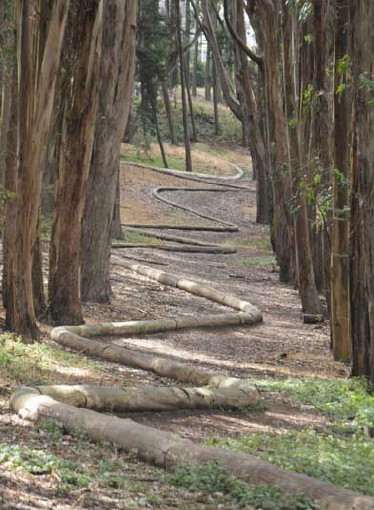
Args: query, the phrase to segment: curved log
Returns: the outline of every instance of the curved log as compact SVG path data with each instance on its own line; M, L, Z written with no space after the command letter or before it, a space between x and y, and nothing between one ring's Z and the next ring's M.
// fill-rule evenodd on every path
M70 431L78 429L85 431L92 440L100 442L104 441L118 445L126 451L136 452L138 456L146 461L168 469L182 465L212 461L217 461L227 472L240 478L251 484L262 486L277 486L290 494L301 494L318 501L325 510L374 510L374 499L347 489L336 487L329 483L314 479L306 475L280 468L250 455L212 447L202 446L172 433L155 429L127 419L104 415L87 409L79 409L73 406L58 402L50 397L40 395L39 391L33 388L26 388L12 396L11 403L12 409L24 419L35 421L42 417L56 419Z
M163 387L148 386L144 387L123 387L125 388L81 385L45 385L41 386L21 388L14 393L11 403L13 407L18 407L17 402L22 401L31 394L48 396L60 402L81 408L92 409L99 411L120 412L159 411L170 411L184 409L226 409L245 408L255 405L259 402L259 395L257 390L250 386L232 386L224 388L202 387L198 388L169 386Z

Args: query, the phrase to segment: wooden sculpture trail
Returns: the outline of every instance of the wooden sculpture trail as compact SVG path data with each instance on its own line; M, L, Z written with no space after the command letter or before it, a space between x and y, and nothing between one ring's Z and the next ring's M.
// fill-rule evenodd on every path
M126 451L135 451L143 459L166 468L214 460L218 462L229 472L252 484L277 486L292 494L303 494L320 502L322 508L335 509L374 509L374 499L295 472L280 468L249 455L198 444L173 433L160 430L106 413L119 414L130 411L158 411L188 409L249 408L258 404L260 399L257 389L246 380L171 360L165 357L122 347L102 339L107 336L134 336L190 328L250 326L262 322L262 314L256 306L235 296L180 276L121 259L121 265L131 271L163 284L226 306L231 311L217 315L195 315L166 319L104 323L75 326L62 326L52 329L51 338L62 346L82 352L89 356L153 372L161 376L183 382L187 386L147 387L128 387L124 388L80 385L66 385L22 387L11 396L10 406L24 419L35 421L42 417L58 420L69 430L82 429L95 441L105 441L118 445ZM140 231L176 244L156 247L173 251L204 251L210 253L232 253L232 248L167 234L161 234L155 231L172 225L153 225L151 232L142 224ZM236 231L238 227L234 224L202 213L162 197L164 191L198 191L203 188L184 188L158 187L152 195L172 207L180 208L217 224L205 228L220 231ZM245 187L224 182L207 191L223 192L227 189L243 191ZM167 171L172 175L185 179L211 183L212 179L200 176L192 177L176 171ZM115 245L115 249L138 246L138 244L123 243ZM177 227L183 230L194 230L194 226L185 225ZM139 231L139 226L132 224L130 228ZM237 168L236 179L243 175ZM166 172L160 168L153 171Z

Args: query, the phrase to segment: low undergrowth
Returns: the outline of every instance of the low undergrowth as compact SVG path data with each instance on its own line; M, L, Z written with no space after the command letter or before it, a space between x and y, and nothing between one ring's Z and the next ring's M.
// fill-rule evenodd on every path
M220 156L212 150L207 145L199 144L198 152L192 150L192 159L193 173L199 173L209 175L217 175L223 173L233 174L233 170L226 163L221 160L222 156ZM152 143L147 149L141 146L126 144L123 148L121 158L127 161L130 161L134 163L148 165L163 168L164 164L157 145ZM165 145L165 149L168 166L168 168L183 171L185 170L185 156L184 151L180 147L169 145Z
M139 233L134 231L130 231L124 228L123 231L123 235L124 239L119 242L129 243L150 244L163 244L163 241L157 238L150 235L147 235Z
M259 387L270 392L281 392L299 403L311 405L330 419L329 424L322 431L311 428L272 432L256 431L248 435L226 438L212 438L207 443L212 446L218 446L251 454L281 467L307 474L315 478L323 480L370 495L374 495L374 441L370 433L374 424L374 396L365 382L359 379L340 380L294 379L276 380L265 379L252 381Z
M232 260L231 262L236 265L260 266L271 266L276 264L276 261L274 256L265 256L263 257L251 257L237 258Z
M354 431L365 426L374 427L374 395L373 388L368 385L365 380L360 378L340 379L332 379L290 378L285 380L279 380L261 379L252 381L259 387L271 392L282 392L298 402L312 405L317 409L327 415L332 419L343 422L344 426L350 430Z
M272 510L276 509L281 510L315 510L319 508L317 504L308 498L301 496L290 496L285 494L280 488L255 486L249 484L240 479L229 474L216 462L209 462L198 465L192 465L180 467L172 474L168 476L168 480L172 483L176 485L185 487L191 490L203 490L209 493L210 497L214 497L219 508L225 509L247 508L249 507L264 510Z
M89 376L96 375L100 372L100 364L88 359L84 356L78 353L70 353L52 345L48 342L37 342L30 344L25 344L15 335L8 333L2 333L0 336L0 370L2 373L2 379L8 379L14 383L26 385L51 384L65 378L72 377L84 378Z
M144 464L131 455L118 451L113 445L93 443L80 433L68 433L60 424L45 420L27 431L27 441L21 427L14 428L11 436L0 442L0 465L3 471L49 483L57 497L68 500L80 491L104 491L107 497L116 497L116 508L167 508L168 494L173 493L171 505L183 509L201 508L218 509L254 508L282 510L289 509L317 509L318 505L306 498L286 496L279 488L254 487L228 474L216 463L181 467L171 474ZM313 477L374 496L374 440L371 436L374 429L374 395L371 388L362 379L327 379L307 378L269 379L251 380L266 394L280 393L300 404L311 406L329 419L328 424L314 429L280 429L275 432L255 431L248 435L208 439L207 444L248 453L281 467L305 473ZM66 352L48 343L23 344L15 335L1 334L0 339L0 374L3 396L18 385L63 382L76 382L101 373L101 365L79 354Z
M112 495L114 508L156 508L160 506L161 502L157 486L153 487L144 482L156 482L161 481L162 471L137 461L134 456L121 454L111 445L104 443L92 443L80 430L70 434L57 422L50 420L43 420L30 432L36 442L35 446L22 444L0 443L0 464L3 470L29 476L33 479L49 481L53 483L55 493L58 497L67 498L73 497L82 490L93 491L97 490ZM43 439L43 447L36 441L41 435Z

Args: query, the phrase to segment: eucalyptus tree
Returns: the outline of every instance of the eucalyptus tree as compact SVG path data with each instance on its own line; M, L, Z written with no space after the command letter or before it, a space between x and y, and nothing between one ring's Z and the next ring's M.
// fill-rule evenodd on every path
M26 2L20 1L17 6L19 32L17 38L18 68L18 84L19 96L14 95L13 111L19 110L14 120L18 121L17 140L13 145L18 163L17 174L14 180L16 195L12 207L7 208L4 256L4 275L6 319L7 327L27 338L35 337L38 332L35 310L35 297L33 285L33 261L37 239L42 169L46 158L46 140L49 134L56 80L69 5L69 1L56 0L49 5L35 1ZM45 27L45 35L41 35L41 17L45 12L48 8L48 22Z
M166 87L167 65L168 56L170 49L170 36L171 36L169 20L162 14L160 9L159 0L139 0L138 19L138 31L136 52L137 56L137 63L138 75L141 86L141 102L139 107L143 130L144 137L147 138L150 132L154 131L157 138L164 166L168 166L159 125L158 116L158 91L161 83L164 87L163 91L166 108L168 108L168 95ZM169 128L173 139L173 126ZM167 111L170 126L170 112Z
M103 23L103 0L72 0L69 14L67 35L65 39L60 70L62 74L60 87L62 115L61 132L56 144L57 162L55 188L55 206L50 247L49 280L49 307L52 320L56 323L67 324L79 324L83 322L80 286L82 220L94 139L96 117L98 112L100 59Z
M104 12L100 67L99 76L99 100L93 147L83 221L81 265L81 291L83 301L94 301L107 302L110 297L109 267L113 219L119 168L120 146L130 109L135 59L136 2L132 0L106 0Z
M350 285L351 335L353 370L353 374L366 376L374 383L374 238L373 226L374 222L374 204L373 200L374 180L374 147L373 143L374 135L374 73L373 69L374 37L373 25L374 21L374 3L360 0L350 1L350 10L353 45L352 51L354 96L354 125L352 149L352 169L353 181L351 223L351 255L350 264L352 280Z

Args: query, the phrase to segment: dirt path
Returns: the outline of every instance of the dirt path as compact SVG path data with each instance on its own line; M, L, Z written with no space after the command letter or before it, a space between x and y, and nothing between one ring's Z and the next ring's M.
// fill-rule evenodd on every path
M171 253L143 248L116 250L115 256L138 258L145 264L199 281L248 300L260 308L264 316L263 324L253 327L190 330L132 338L113 338L111 342L137 349L159 353L187 363L192 363L245 378L282 377L305 375L336 376L345 373L344 368L331 360L329 350L329 328L327 323L317 326L301 324L300 305L296 290L280 284L269 242L268 228L255 224L255 186L251 178L247 154L232 151L223 157L232 159L246 171L240 182L248 186L248 191L217 193L196 192L192 193L172 192L164 193L172 200L238 225L240 230L234 233L186 232L186 236L203 241L236 246L237 253L228 255L181 253ZM158 472L128 456L120 455L107 445L87 446L84 440L35 428L10 414L6 407L6 399L12 389L23 382L22 376L14 374L10 380L4 382L1 395L0 431L3 443L47 451L96 470L103 459L124 459L118 469L128 485L101 486L99 481L92 482L89 488L58 492L61 480L54 470L16 474L10 468L0 472L0 508L15 509L119 509L153 507L153 499L161 509L182 508L191 509L218 508L204 494L173 488L160 480ZM133 419L161 429L176 431L183 436L199 441L212 436L245 434L253 430L282 430L307 426L324 427L325 419L306 406L297 406L281 395L262 394L267 402L265 410L228 412L212 411L132 414ZM92 322L163 318L193 314L222 313L225 307L160 284L126 270L114 260L112 266L113 299L110 305L85 304L85 318ZM127 223L207 224L207 221L155 201L150 192L156 186L187 186L187 182L174 177L123 165L122 174L122 222ZM58 364L40 369L35 378L42 377L50 383L120 385L168 385L174 382L143 371L100 361L98 372ZM165 232L180 235L185 233L171 230ZM208 188L215 185L203 184Z
M186 236L202 241L236 246L237 253L232 255L170 253L146 249L116 250L116 257L123 255L140 259L155 267L166 264L162 269L212 286L249 300L264 312L264 323L258 326L184 331L113 340L117 344L137 349L159 353L187 363L194 363L249 379L268 376L281 377L305 375L340 375L346 372L343 367L333 362L329 353L329 327L327 323L315 326L302 324L299 299L296 291L280 283L270 247L268 228L255 223L255 186L251 178L247 156L241 153L226 155L235 158L235 162L243 167L245 174L239 182L248 187L247 191L218 193L168 191L165 195L171 200L205 213L239 225L239 233L185 232ZM274 402L270 398L268 411L257 413L188 413L184 412L132 415L134 419L158 427L176 431L185 436L199 440L210 435L240 434L256 427L301 426L305 423L318 422L318 418L285 402ZM145 319L204 313L222 313L224 307L153 282L124 270L118 265L113 266L113 280L114 298L111 309L101 308L100 320L113 319L113 307L117 310L126 309L126 318ZM199 218L157 202L151 194L155 185L185 186L189 183L172 176L156 174L149 170L123 165L122 182L122 221L126 223L163 224L198 224ZM196 183L190 182L191 187L196 187Z

